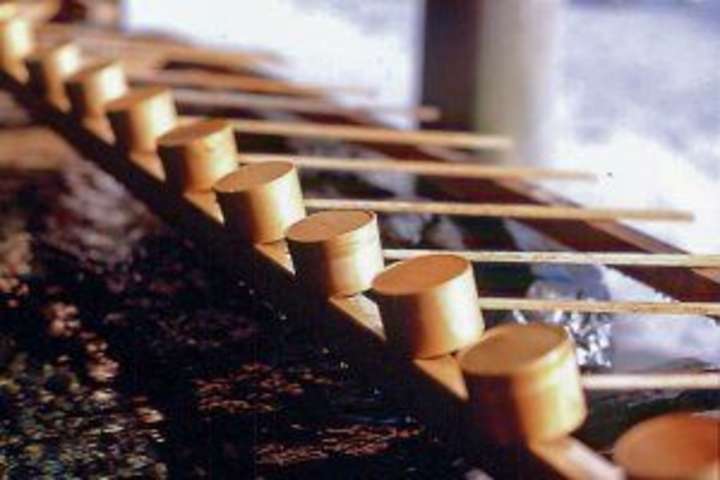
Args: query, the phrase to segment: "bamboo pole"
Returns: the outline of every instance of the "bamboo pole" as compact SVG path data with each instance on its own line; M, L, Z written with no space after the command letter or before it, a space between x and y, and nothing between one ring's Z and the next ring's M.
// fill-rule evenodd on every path
M368 96L372 96L375 92L362 87L337 85L333 86L321 86L297 84L282 80L265 78L248 74L210 72L194 69L171 70L143 69L128 69L128 75L132 82L173 87L195 87L207 89L251 91L255 92L300 95L315 97L325 96L329 94L348 94Z
M404 384L418 385L414 392L434 406L426 415L431 419L438 418L455 428L454 414L460 410L456 398L434 384L429 388L428 373L419 368L415 362L400 362L402 377L410 382L397 382L398 375L388 374L385 369L377 367L382 364L385 345L381 343L375 330L369 326L379 324L376 312L358 307L358 299L339 298L328 302L329 308L323 308L323 313L338 321L327 322L331 328L325 333L328 338L335 339L339 349L343 348L370 372L386 375L387 385L403 392ZM43 110L42 106L35 105L35 109L46 113L51 124L89 152L103 166L111 171L133 191L167 217L185 227L188 233L201 243L206 242L217 246L213 241L223 237L222 226L183 203L187 200L176 197L168 197L159 180L147 175L111 145L72 124L68 118L53 110ZM528 447L537 457L546 461L559 473L563 473L569 478L610 478L615 469L605 459L574 439L563 438L549 442L535 443ZM264 245L262 250L257 247L250 254L238 256L237 248L226 252L222 249L216 250L220 258L227 259L224 266L235 273L243 269L230 267L252 264L261 270L258 276L267 280L267 285L259 282L260 293L275 295L277 301L284 299L281 293L291 291L297 284L292 278L291 268L287 263L286 253L279 249L275 251ZM351 338L359 348L348 348L341 340ZM21 87L11 82L11 86L22 93ZM458 420L458 427L470 428ZM450 423L443 415L450 413ZM301 300L308 296L300 295ZM404 395L409 398L415 395Z
M173 95L180 104L193 106L263 110L288 111L299 113L356 116L367 117L378 114L390 114L407 116L420 121L435 121L441 116L437 108L430 106L408 107L378 105L342 106L320 99L251 94L247 93L216 91L207 91L183 88L176 88Z
M585 313L628 314L686 315L720 316L720 302L637 302L581 300L539 299L522 299L499 297L483 297L480 301L480 307L484 310L559 311Z
M158 84L175 87L192 87L250 91L268 93L281 93L310 96L324 96L331 93L337 93L370 96L377 94L374 90L363 87L351 86L324 86L302 85L245 74L212 72L194 69L172 70L158 70L168 61L194 62L212 65L225 68L254 69L270 63L278 63L277 57L268 54L255 52L221 51L184 44L177 41L161 37L153 38L128 36L119 32L51 23L39 26L40 41L52 44L72 37L85 50L105 58L116 56L121 57L125 60L130 80L141 83ZM434 119L428 114L428 120Z
M162 56L172 60L194 61L213 64L228 67L241 67L256 66L267 63L278 63L278 57L274 55L260 52L248 52L221 50L201 47L184 43L175 39L158 35L152 36L144 36L134 35L128 32L116 31L73 24L51 23L45 23L38 26L39 40L54 42L71 38L79 43L85 48L108 55L107 51L121 49L123 56L129 53L133 54L151 56Z
M403 260L431 254L444 253L460 256L472 262L483 263L522 264L552 264L585 265L631 266L654 267L691 268L720 268L720 255L714 254L707 255L697 254L658 254L607 252L561 252L547 251L543 252L515 251L479 251L449 250L397 249L385 249L384 253L386 259L395 260Z
M311 157L295 155L269 154L247 154L241 156L241 161L248 163L268 161L285 161L290 162L301 168L316 170L336 170L341 171L405 173L437 177L490 179L509 178L538 180L539 179L566 180L594 180L598 178L591 172L568 170L557 170L544 168L488 165L473 163L450 163L415 160L375 159L363 158L345 158Z
M640 373L624 374L620 373L606 374L583 374L582 379L583 387L590 391L630 391L659 389L670 390L720 390L720 372L706 372L684 373Z
M596 221L632 220L643 221L693 221L694 215L689 212L670 210L603 208L598 209L564 206L513 204L483 204L452 202L406 201L398 200L333 199L332 199L305 199L306 207L314 209L357 210L370 210L386 213L438 214L477 217L534 219L549 220L573 220Z
M431 130L400 130L388 128L300 122L283 122L252 120L232 120L235 130L240 133L322 139L332 139L370 143L378 143L408 145L429 145L470 149L504 150L510 148L512 144L511 140L505 137L494 135L485 135L466 132L458 132Z

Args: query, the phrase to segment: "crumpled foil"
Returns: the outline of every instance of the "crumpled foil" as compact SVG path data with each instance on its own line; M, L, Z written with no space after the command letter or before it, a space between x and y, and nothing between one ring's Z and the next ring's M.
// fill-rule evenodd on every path
M604 369L612 367L612 316L607 314L584 313L559 311L545 312L524 312L516 310L510 313L510 320L522 324L534 322L541 322L556 325L563 326L574 339L576 346L576 355L578 363L581 367L592 369ZM604 299L608 293L603 294L604 288L600 283L594 286L594 292L587 292L585 283L548 279L539 279L532 284L527 293L527 298L595 300Z
M612 316L607 314L595 314L557 311L547 312L526 312L514 311L509 314L508 320L521 323L542 322L563 326L572 336L576 344L576 357L580 366L592 370L608 369L612 367L613 350L612 339ZM605 282L603 271L599 268L592 266L555 265L544 264L532 266L532 271L537 279L531 285L525 295L529 298L584 300L610 300L611 294ZM504 223L520 250L539 251L564 250L562 245L558 244L529 227L509 219Z

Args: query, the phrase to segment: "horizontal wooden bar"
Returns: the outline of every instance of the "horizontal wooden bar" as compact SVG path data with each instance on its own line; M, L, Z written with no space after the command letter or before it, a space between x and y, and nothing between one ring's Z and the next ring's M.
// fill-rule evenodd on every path
M661 315L665 316L672 315L689 315L720 316L720 303L716 302L650 302L570 300L563 300L493 297L482 297L480 301L480 308L484 310L510 310L533 311L558 311L592 313L645 314Z
M248 163L268 161L288 161L303 169L362 172L372 172L405 173L436 177L463 178L522 178L535 181L540 180L580 180L591 181L596 180L596 176L590 172L571 170L561 170L541 168L500 165L489 165L477 163L446 163L407 159L400 161L393 159L313 157L288 154L253 154L241 154L241 161Z
M360 116L368 118L382 114L398 115L419 121L430 121L438 119L440 115L439 109L431 106L408 107L381 105L363 105L341 106L325 100L310 98L281 96L221 91L213 91L184 88L175 88L173 94L180 107L216 108L231 109L251 109L259 111L282 111L298 113L308 113L331 114L346 116Z
M231 120L236 132L249 134L305 138L328 139L404 145L429 145L468 149L505 150L512 148L512 142L507 137L496 135L486 135L467 132L450 132L434 130L400 130L387 128L364 126L352 126L333 124L324 124L304 122L281 122L257 120Z
M648 267L683 268L720 268L720 255L712 254L705 255L699 254L665 254L643 253L601 252L547 251L481 251L459 250L443 250L442 252L459 256L478 263L521 264L593 265ZM417 249L384 249L385 258L393 260L403 260L439 252L437 250Z
M720 390L720 372L697 372L693 373L638 373L586 374L582 376L582 383L584 388L593 391L630 391L660 389L667 390Z
M181 61L196 62L229 68L238 68L259 67L265 64L278 63L279 59L276 55L258 52L242 52L201 47L184 43L173 38L157 34L145 35L86 26L75 24L53 23L43 23L37 27L38 41L56 43L60 41L74 40L91 53L96 53L112 57L114 52L118 52L121 56L128 55L160 56L166 61Z
M408 213L449 215L494 218L507 218L553 220L573 220L612 221L622 219L640 221L693 221L692 213L683 211L669 210L570 207L561 205L528 205L495 203L491 204L427 201L379 200L356 199L314 198L305 200L306 207L314 209L367 210L388 213Z
M329 86L295 84L282 80L265 78L260 76L249 74L209 72L197 69L162 70L158 69L129 69L128 74L130 81L135 83L173 87L190 87L221 90L234 90L246 92L256 92L317 97L332 94L348 94L370 96L374 92L360 87L339 85Z

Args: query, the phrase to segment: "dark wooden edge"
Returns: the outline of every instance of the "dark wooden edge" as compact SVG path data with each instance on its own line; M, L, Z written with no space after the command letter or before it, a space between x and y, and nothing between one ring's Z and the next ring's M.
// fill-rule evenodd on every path
M192 240L208 256L209 262L241 281L251 284L262 297L290 313L295 321L305 322L316 331L323 341L342 356L368 380L382 387L396 403L409 409L450 447L482 462L481 466L500 478L586 478L590 475L600 478L617 478L617 468L573 437L525 448L500 449L478 442L471 423L466 421L467 403L463 387L459 388L447 380L457 375L458 369L455 359L449 356L435 360L413 361L394 354L384 341L376 305L362 295L349 298L327 299L315 297L294 280L290 261L282 245L251 247L240 245L227 235L220 220L209 212L206 204L188 197L180 197L167 188L164 183L102 138L101 130L88 128L28 92L25 86L5 74L0 74L0 87L8 91L36 119L47 125L65 139L89 160L113 176L160 217Z

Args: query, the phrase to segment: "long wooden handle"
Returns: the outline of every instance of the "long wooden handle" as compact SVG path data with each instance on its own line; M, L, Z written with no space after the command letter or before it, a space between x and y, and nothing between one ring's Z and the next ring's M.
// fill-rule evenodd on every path
M189 69L177 70L166 70L128 69L129 78L131 82L172 87L192 87L222 90L237 90L249 92L257 92L318 97L334 93L350 94L368 96L375 92L360 87L339 85L331 86L320 86L291 83L284 80L269 79L251 75L234 74L228 74Z
M714 302L649 302L577 300L508 298L502 297L482 297L480 301L480 308L484 310L509 310L532 311L558 311L591 313L683 315L720 316L720 303Z
M521 264L558 264L583 265L636 266L659 267L692 268L720 268L720 255L680 254L615 253L609 252L559 252L549 251L545 252L505 251L475 251L453 250L401 249L384 249L385 258L393 260L403 260L431 254L445 253L463 257L473 262L482 263Z
M404 173L438 177L463 178L485 178L489 179L510 178L518 178L536 180L544 179L561 180L595 180L596 176L590 172L567 170L558 170L542 168L495 165L485 165L474 163L448 163L427 161L383 159L311 157L294 155L272 154L243 154L240 161L248 163L268 161L285 161L290 162L301 168L315 170L335 170L342 171Z
M128 55L161 56L167 60L194 61L237 68L253 66L270 63L279 63L279 58L275 55L262 52L254 52L224 51L217 49L211 49L183 43L176 40L167 38L130 35L122 32L73 24L51 23L45 23L38 26L39 39L44 42L51 42L66 41L71 38L79 43L85 50L108 56L114 56L110 53L117 51L122 58Z
M370 143L378 143L412 145L428 145L470 149L507 150L512 147L512 141L506 137L497 135L486 135L463 132L451 132L426 130L420 131L397 130L387 128L330 124L291 122L280 122L253 120L234 120L233 124L236 130L241 133L308 138L329 139L334 139Z
M585 389L593 391L630 391L660 389L669 390L720 390L720 372L700 372L698 373L657 373L647 374L643 373L625 374L616 373L610 374L586 374L582 376L582 384Z
M611 221L620 219L650 221L693 221L693 213L675 210L602 208L587 208L560 206L513 204L482 204L451 202L440 202L385 200L341 199L306 199L305 203L308 208L317 209L364 210L388 213L420 213L464 216L533 219L558 220Z
M298 113L355 116L367 117L379 114L403 115L421 121L434 121L440 118L439 108L430 106L406 107L379 105L356 105L345 107L325 100L310 98L265 95L220 91L210 91L182 88L176 88L173 93L176 100L180 105L206 107L229 108L261 110L286 111Z

